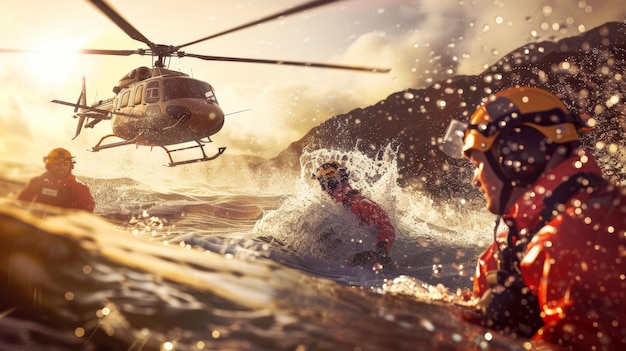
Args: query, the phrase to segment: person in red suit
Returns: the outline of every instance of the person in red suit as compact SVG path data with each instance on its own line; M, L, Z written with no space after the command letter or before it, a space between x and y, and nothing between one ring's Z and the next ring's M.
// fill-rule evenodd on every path
M18 200L25 201L42 203L58 207L78 209L94 213L95 202L87 185L75 177L72 172L75 163L74 158L69 151L63 148L54 148L44 159L46 170L47 171L40 176L33 178L18 196Z
M473 293L476 298L475 315L484 326L519 336L526 336L567 349L584 350L626 350L626 188L617 186L604 179L593 155L581 148L577 131L586 127L584 119L569 112L560 99L545 90L528 87L506 89L493 95L473 113L464 129L446 134L460 136L457 141L462 143L462 154L476 166L472 183L483 193L487 209L498 216L494 230L494 241L480 257L474 279ZM509 229L497 234L501 218Z
M382 208L376 203L362 195L358 190L352 188L349 182L349 173L345 167L340 163L336 161L330 160L319 166L312 176L312 178L317 179L323 191L329 194L334 201L340 203L358 217L360 221L366 225L375 227L377 232L376 245L369 250L362 252L356 253L352 259L353 265L365 265L375 263L388 264L392 261L387 254L392 247L395 237L395 230L388 216Z

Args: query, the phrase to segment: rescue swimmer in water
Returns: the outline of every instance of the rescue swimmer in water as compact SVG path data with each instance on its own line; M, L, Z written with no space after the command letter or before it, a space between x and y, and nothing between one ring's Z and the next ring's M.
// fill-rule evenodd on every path
M349 173L344 165L334 160L329 160L318 167L316 171L312 174L312 178L318 181L322 190L328 194L335 202L342 203L345 208L350 210L353 214L357 216L362 223L374 227L377 232L376 245L369 250L357 253L353 256L352 261L353 265L362 265L379 264L386 266L391 265L391 260L388 255L395 239L395 230L388 216L385 212L378 204L362 195L358 190L352 188L349 182Z

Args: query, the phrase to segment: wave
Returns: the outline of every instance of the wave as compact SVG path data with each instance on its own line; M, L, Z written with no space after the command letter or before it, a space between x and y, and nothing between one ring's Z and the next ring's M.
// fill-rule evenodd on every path
M425 194L398 186L397 152L390 147L373 160L359 151L307 150L300 159L300 175L282 187L295 189L288 193L207 186L201 178L178 185L174 182L143 182L128 178L86 178L97 201L96 215L20 203L7 197L0 201L0 225L5 229L0 237L0 278L9 294L0 307L8 315L0 320L0 341L15 328L27 329L58 349L142 349L151 350L240 349L263 350L307 348L340 349L347 345L369 345L374 350L394 349L436 341L437 347L471 348L479 339L496 349L506 349L511 341L498 336L485 342L481 329L463 322L451 302L456 299L455 290L469 288L473 259L491 239L492 222L479 203L452 198L448 203L432 202ZM398 236L390 255L396 265L376 269L351 265L346 258L368 237L351 214L328 199L310 175L319 163L331 158L343 161L350 170L352 185L386 209ZM0 176L0 183L16 192L21 184ZM281 170L263 171L267 178L286 179ZM21 343L36 348L45 347L34 338L27 338ZM441 333L458 335L453 338L436 337Z

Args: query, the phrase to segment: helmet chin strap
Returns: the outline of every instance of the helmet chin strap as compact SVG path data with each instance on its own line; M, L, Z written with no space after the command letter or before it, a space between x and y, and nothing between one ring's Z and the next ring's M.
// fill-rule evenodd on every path
M503 187L500 193L499 200L499 206L497 214L499 215L503 215L507 209L506 206L511 196L513 190L513 186L511 181L502 171L499 165L493 152L486 152L485 155L488 162L495 174L503 183Z
M513 188L510 182L505 182L502 190L500 194L500 199L499 208L496 219L493 234L494 238L494 242L496 245L499 251L502 251L501 247L497 244L497 240L498 228L500 224L503 215L507 209L506 206L511 195Z
M498 232L498 228L500 224L502 217L502 215L497 215L495 222L494 221L493 238L494 242L498 251L502 251L502 249L500 245L498 245L497 238Z

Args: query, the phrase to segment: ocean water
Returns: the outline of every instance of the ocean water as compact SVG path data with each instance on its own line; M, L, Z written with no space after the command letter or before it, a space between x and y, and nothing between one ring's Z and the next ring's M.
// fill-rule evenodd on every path
M97 203L95 215L15 202L15 196L29 178L41 172L40 168L6 161L0 172L1 261L2 289L0 349L91 350L486 350L523 350L529 348L529 341L501 336L461 319L464 301L459 295L470 288L476 257L492 239L494 217L486 213L481 202L458 199L443 203L397 185L398 169L394 150L388 147L375 161L356 151L344 152L329 150L305 151L301 159L301 174L288 181L275 174L263 174L269 185L257 190L247 186L232 188L216 186L218 179L202 179L200 171L185 180L82 177L90 186ZM341 159L350 171L351 185L385 208L396 230L397 239L390 253L394 265L367 267L351 265L350 256L372 236L341 206L329 200L310 177L317 165L328 159Z

